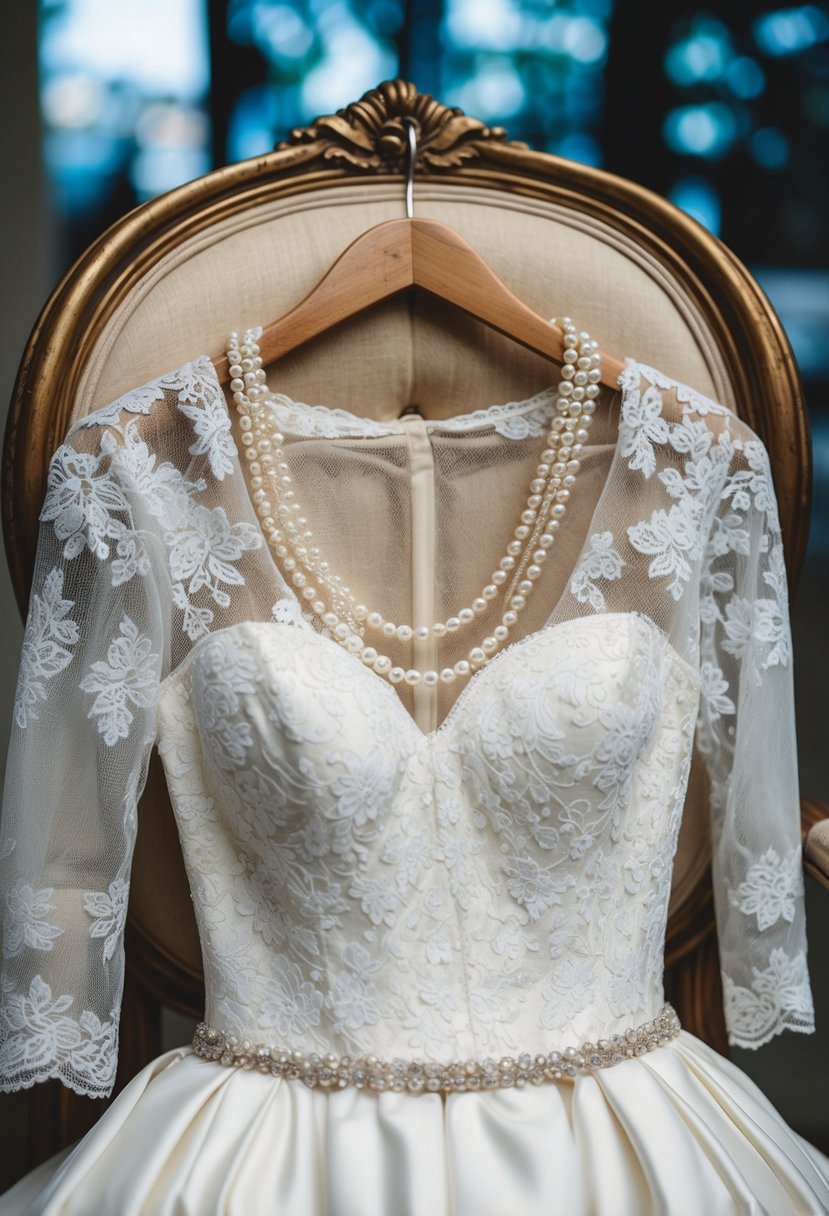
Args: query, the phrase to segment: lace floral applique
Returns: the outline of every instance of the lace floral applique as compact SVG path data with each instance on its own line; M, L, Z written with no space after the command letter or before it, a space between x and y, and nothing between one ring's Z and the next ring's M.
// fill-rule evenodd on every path
M298 601L289 597L285 597L273 604L271 611L273 620L280 623L293 624L301 624L303 617Z
M237 451L232 435L229 416L223 401L216 398L208 397L201 400L197 399L190 403L179 400L179 410L192 421L197 439L187 450L194 456L207 455L212 473L219 480L232 473L234 467L232 460Z
M106 963L112 956L120 939L126 920L129 888L127 883L121 879L116 879L109 884L107 892L89 891L84 893L83 901L85 909L93 919L89 932L92 938L104 938L103 959Z
M46 494L39 518L41 522L53 521L55 536L64 542L63 557L69 560L79 555L86 545L100 561L110 556L110 542L121 538L127 530L123 522L114 517L113 512L127 512L129 507L121 486L109 472L99 473L101 465L108 462L117 445L115 438L108 432L103 433L98 452L77 451L68 443L62 444L53 455L49 469Z
M127 704L148 708L154 705L158 674L159 656L152 652L152 641L149 637L141 635L135 623L125 614L118 627L118 633L109 644L106 660L95 661L78 685L83 691L97 693L88 714L97 718L98 729L107 745L112 746L120 739L127 737L134 716Z
M187 598L206 587L214 601L224 609L230 605L230 596L219 584L244 585L244 577L235 565L245 551L260 547L263 539L253 524L243 521L231 524L223 507L208 508L202 505L194 505L188 517L166 532L164 537L168 547L170 569L173 580L186 588Z
M148 415L162 394L158 380L154 380L125 394L108 405L98 408L75 422L74 426L80 429L117 424L123 410L135 414Z
M600 612L604 610L606 605L604 594L596 584L596 579L615 580L621 579L625 561L613 546L613 534L607 531L591 535L588 549L583 554L571 578L570 591L580 603L589 603L593 609Z
M652 385L673 393L678 403L689 406L700 418L710 414L734 417L733 412L726 406L713 400L695 389L679 382L659 371L644 364L627 359L626 363L632 379L637 379L640 374Z
M63 928L51 923L46 918L53 909L54 888L34 890L29 883L21 879L16 882L6 896L6 915L4 921L3 951L6 958L16 957L24 947L39 950L52 950L54 941L63 933Z
M723 974L725 1008L731 1044L757 1049L785 1028L810 1034L814 1029L812 1002L805 952L799 950L791 959L782 948L773 948L770 953L768 966L763 969L753 967L750 987L738 985L727 973Z
M483 428L491 429L506 439L516 441L543 436L549 428L554 390L546 389L526 400L495 404L445 419L423 419L426 432L463 433ZM364 438L406 434L406 424L398 419L382 421L362 417L341 408L307 404L295 401L286 395L275 393L274 408L281 428L296 436L333 439L345 437Z
M68 1013L75 1000L71 993L53 997L51 986L37 974L32 980L26 994L18 993L4 981L4 1014L7 1030L0 1049L0 1091L26 1088L40 1081L55 1077L78 1093L106 1096L112 1091L117 1063L117 1030L115 1020L101 1020L90 1010L83 1010L76 1019Z
M30 721L37 719L37 703L47 698L47 682L63 671L72 660L74 647L78 641L79 625L67 615L74 606L74 601L62 596L64 577L62 569L55 567L45 577L41 594L33 593L21 655L19 674L15 693L14 718L18 727L25 728Z
M626 394L622 408L620 432L620 454L628 459L629 468L641 471L646 478L650 478L656 469L655 446L664 444L669 438L668 423L662 415L663 406L661 392L652 388L641 393L638 388L633 388Z
M734 890L729 890L729 903L747 915L756 915L758 929L763 932L782 919L791 923L794 919L797 899L803 895L802 852L799 846L792 849L785 859L781 859L776 849L770 847L751 865L743 882Z
M680 600L692 574L691 561L700 555L702 539L699 526L699 515L687 501L681 505L674 505L667 512L660 509L653 512L650 521L628 527L627 532L630 542L639 552L653 557L647 569L651 579L672 578L667 588L673 599Z

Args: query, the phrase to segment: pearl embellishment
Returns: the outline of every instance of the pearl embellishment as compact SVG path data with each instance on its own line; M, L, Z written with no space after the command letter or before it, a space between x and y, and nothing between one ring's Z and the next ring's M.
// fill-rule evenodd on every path
M272 1044L258 1043L226 1033L200 1021L192 1041L193 1053L200 1057L226 1066L252 1070L291 1080L301 1080L310 1088L341 1089L350 1086L381 1092L388 1090L416 1094L428 1092L473 1091L567 1081L634 1057L639 1057L678 1036L681 1027L677 1014L667 1002L653 1020L606 1039L536 1054L525 1052L516 1057L459 1060L447 1062L424 1059L407 1060L397 1057L385 1061L373 1055L358 1056L311 1053Z
M335 639L390 682L432 686L465 677L487 662L509 635L541 574L572 495L599 390L600 360L598 345L586 331L577 332L570 317L557 319L564 331L564 360L546 442L530 483L530 492L506 550L480 594L446 620L415 626L386 620L380 612L356 601L351 591L320 557L308 520L296 498L279 428L254 329L246 330L241 345L236 331L229 335L227 351L233 396L240 416L241 439L250 474L251 498L267 539L292 582ZM501 593L508 604L497 627L469 650L466 658L440 670L403 669L372 646L363 644L366 629L403 642L440 638L473 623Z

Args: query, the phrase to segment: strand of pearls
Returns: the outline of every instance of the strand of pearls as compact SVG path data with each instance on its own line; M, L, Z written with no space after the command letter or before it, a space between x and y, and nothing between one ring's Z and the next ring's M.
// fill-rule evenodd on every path
M402 681L432 685L468 676L489 659L510 634L535 585L564 516L581 463L580 458L594 412L600 374L598 345L585 330L578 334L570 317L557 319L564 331L564 360L546 444L530 484L530 493L506 552L478 597L447 620L416 627L392 622L360 602L324 560L295 493L274 407L275 396L267 387L255 329L246 330L241 344L235 330L228 338L231 390L239 412L243 446L251 477L251 495L267 539L300 592L337 641L394 684ZM485 611L513 574L505 595L510 607L503 612L501 624L463 659L439 672L395 667L390 657L362 644L366 626L403 642L454 632ZM326 588L330 603L321 598L317 582Z

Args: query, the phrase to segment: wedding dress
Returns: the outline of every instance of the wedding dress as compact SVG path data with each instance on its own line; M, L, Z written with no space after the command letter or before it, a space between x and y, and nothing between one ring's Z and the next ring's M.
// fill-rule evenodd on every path
M12 1091L52 1077L80 1093L107 1096L114 1086L124 965L123 934L139 797L154 743L164 765L201 937L206 987L205 1019L192 1044L166 1051L137 1074L81 1140L29 1174L0 1199L0 1213L399 1216L607 1216L824 1213L829 1209L829 1160L792 1131L752 1081L663 1011L663 950L672 868L694 741L710 777L713 880L729 1042L756 1049L783 1030L814 1031L806 952L789 620L781 537L767 454L759 438L731 411L628 357L617 395L603 391L566 517L510 643L463 682L393 685L330 635L266 542L234 419L208 359L203 356L77 421L51 459L15 702L0 839L4 947L0 1088ZM295 485L322 555L358 598L398 623L444 620L479 592L510 539L546 438L552 391L439 420L413 414L386 422L277 395L275 405ZM394 661L421 669L451 666L501 619L497 598L469 629L396 644Z

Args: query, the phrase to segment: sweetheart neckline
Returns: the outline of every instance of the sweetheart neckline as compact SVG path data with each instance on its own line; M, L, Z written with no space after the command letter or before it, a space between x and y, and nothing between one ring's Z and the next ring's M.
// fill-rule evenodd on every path
M664 633L650 617L636 610L597 613L591 616L572 617L558 622L548 622L536 630L502 648L470 677L438 726L432 730L424 731L405 707L393 686L385 677L375 672L355 654L349 651L333 638L317 631L310 625L275 620L261 621L253 620L238 622L219 628L196 642L184 660L161 682L158 692L159 698L166 684L174 682L174 677L184 674L205 643L225 633L247 627L270 629L287 628L334 648L389 691L396 707L394 712L401 712L420 745L435 741L461 711L482 676L507 655L529 644L543 639L576 624L617 619L638 619L645 623L651 632L664 643L673 660L682 666L695 685L699 685L699 675L690 663L682 657Z

